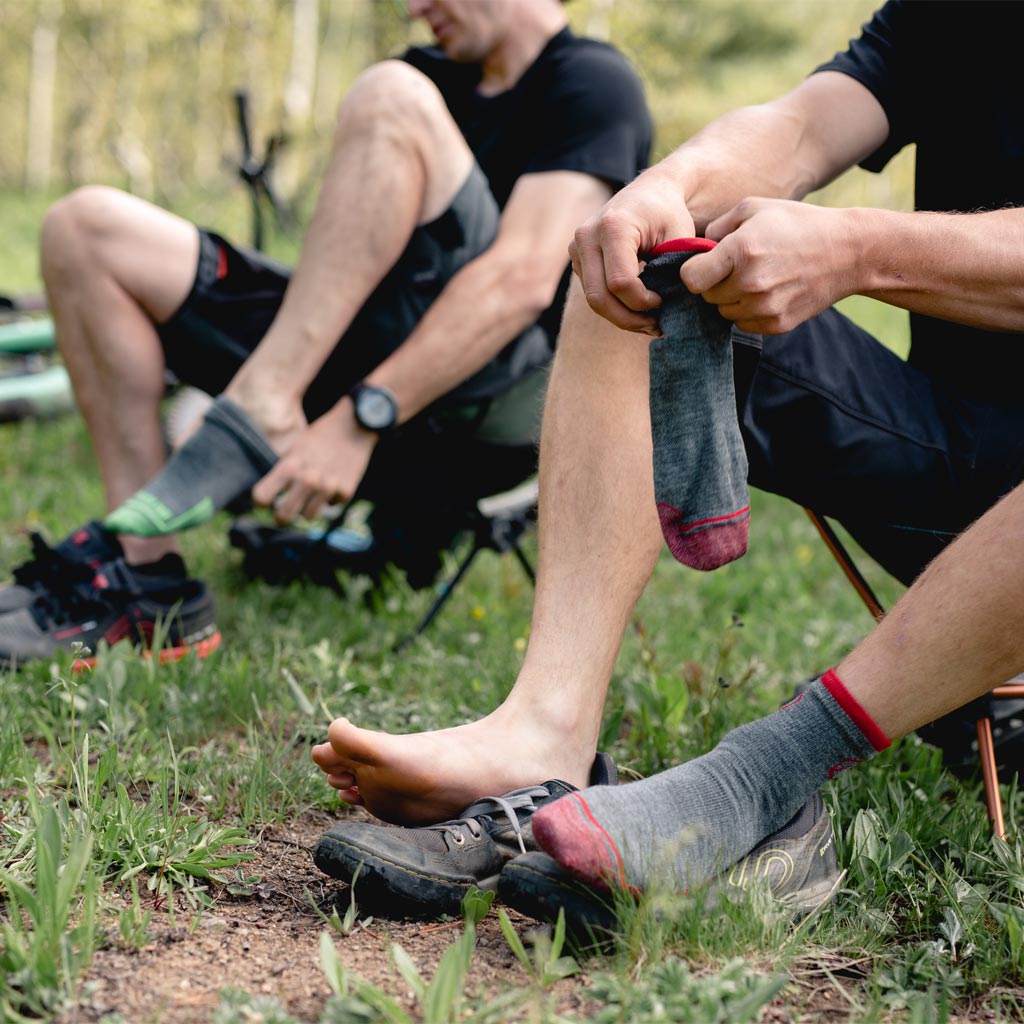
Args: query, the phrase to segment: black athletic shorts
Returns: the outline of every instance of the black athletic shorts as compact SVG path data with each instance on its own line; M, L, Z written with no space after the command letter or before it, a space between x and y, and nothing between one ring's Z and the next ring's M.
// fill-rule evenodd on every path
M1013 404L971 400L906 363L837 311L829 310L785 335L761 337L734 330L734 364L741 429L748 454L750 483L838 519L879 563L901 580L909 584L949 541L1024 479L1024 402Z
M401 427L380 439L361 487L360 496L409 508L429 494L432 505L460 507L518 484L535 471L537 427L551 343L540 327L530 328L474 377ZM496 236L500 212L481 171L475 167L447 211L433 222L416 228L404 253L368 299L306 393L303 406L310 421L323 414L404 341L455 273L487 248ZM280 306L291 272L262 254L236 247L212 232L200 230L200 251L194 284L183 305L158 329L168 367L178 379L215 395L221 392L266 333Z

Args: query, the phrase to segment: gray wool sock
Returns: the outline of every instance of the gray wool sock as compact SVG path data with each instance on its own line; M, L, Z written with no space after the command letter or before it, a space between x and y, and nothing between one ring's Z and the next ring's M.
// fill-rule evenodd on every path
M651 258L641 276L643 283L661 296L660 325L664 337L651 342L649 353L655 495L663 534L675 559L698 570L713 570L741 556L746 551L749 514L746 453L738 427L732 361L731 324L719 315L716 307L688 291L679 278L680 265L699 251L705 251L710 243L678 252L668 247L704 241L687 239L665 244L666 253Z
M765 837L783 827L819 787L840 772L890 745L888 740L831 670L783 708L760 720L734 729L708 754L650 778L620 787L591 788L565 797L539 810L533 819L534 835L540 846L576 876L596 885L618 884L643 890L653 882L685 890L706 882L736 862Z
M278 457L248 415L230 399L221 396L214 403L193 435L175 452L159 475L105 518L104 526L113 532L146 536L160 536L195 527L209 521L215 513L252 488L276 463Z

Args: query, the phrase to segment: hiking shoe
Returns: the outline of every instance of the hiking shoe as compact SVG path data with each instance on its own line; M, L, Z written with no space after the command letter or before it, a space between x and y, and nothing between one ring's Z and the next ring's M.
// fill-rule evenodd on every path
M785 826L763 840L727 872L710 882L706 895L708 908L723 895L734 898L756 885L764 885L783 911L798 919L832 899L844 875L839 871L831 819L817 792ZM624 890L621 897L599 892L573 877L552 858L543 852L530 852L507 863L501 874L497 893L504 902L528 916L547 922L556 922L560 910L564 910L568 934L578 947L599 946L608 942L618 930L615 900L629 898Z
M212 599L204 583L185 577L178 556L166 556L149 571L139 572L119 557L104 564L87 580L38 593L32 603L0 615L0 667L10 667L54 656L59 650L71 651L75 643L82 643L89 652L78 662L94 666L97 647L101 641L111 645L125 640L144 651L158 646L160 663L177 660L193 651L203 658L218 647L221 638L216 626Z
M529 822L534 812L545 803L577 790L575 786L556 779L539 785L515 790L500 797L486 797L471 804L456 819L418 828L347 821L336 824L320 838L314 850L314 862L325 873L355 886L356 897L362 907L392 916L414 916L459 915L462 899L472 888L495 889L503 866L512 858L537 848ZM615 764L607 754L597 754L591 773L590 785L615 785L618 780Z
M91 580L100 565L121 556L122 548L115 535L103 528L99 522L94 520L70 534L52 549L40 534L34 532L30 535L33 557L13 570L14 583L0 587L0 614L31 606L37 597L44 592L61 592L73 585Z

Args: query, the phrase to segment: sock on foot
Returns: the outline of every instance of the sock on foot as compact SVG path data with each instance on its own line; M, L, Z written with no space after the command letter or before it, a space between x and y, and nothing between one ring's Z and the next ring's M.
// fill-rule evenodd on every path
M591 884L643 889L654 883L685 890L701 884L725 870L792 818L813 792L837 774L888 746L890 742L831 670L776 713L733 730L708 754L645 780L618 787L593 788L569 795L539 810L533 819L533 833L540 846L573 874Z
M192 437L172 455L164 471L104 519L104 527L115 532L143 536L161 536L205 524L218 511L251 489L276 463L278 457L248 415L230 399L223 396L217 399Z
M686 289L679 277L680 266L694 254L709 250L715 243L702 239L679 239L656 247L641 276L645 285L662 297L660 324L663 336L650 344L650 405L654 451L654 483L659 518L668 547L679 562L699 570L713 570L741 556L747 549L749 510L746 455L737 420L732 361L731 324L719 315L716 307Z

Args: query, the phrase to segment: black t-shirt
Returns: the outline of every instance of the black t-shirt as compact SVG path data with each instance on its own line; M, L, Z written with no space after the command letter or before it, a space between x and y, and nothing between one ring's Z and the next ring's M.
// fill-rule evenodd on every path
M876 172L907 144L916 143L915 204L920 211L977 212L1024 205L1024 85L1018 36L1024 5L1012 2L891 0L877 12L848 50L817 69L839 71L857 80L872 92L888 116L890 135L884 144L861 165ZM912 313L911 363L949 382L965 395L1002 399L1019 397L1024 370L1024 336L990 332Z
M402 58L428 76L438 87L452 115L489 182L500 208L504 208L517 180L525 174L562 170L584 172L608 182L615 191L633 179L648 163L652 134L651 121L639 78L624 57L608 44L576 36L567 28L554 35L512 88L494 96L481 96L477 91L481 76L480 65L453 62L438 48L412 48ZM568 280L568 268L553 304L539 320L551 339L556 336Z

